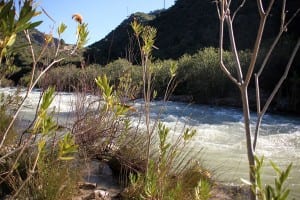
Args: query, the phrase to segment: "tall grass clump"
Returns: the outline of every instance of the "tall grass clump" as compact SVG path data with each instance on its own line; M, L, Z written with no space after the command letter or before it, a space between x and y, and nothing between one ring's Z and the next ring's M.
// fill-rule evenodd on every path
M126 199L158 199L162 200L167 199L208 199L211 195L211 191L212 183L210 173L197 162L187 158L184 151L192 138L196 133L196 131L188 129L184 131L183 135L178 137L175 143L170 142L170 129L161 123L159 123L157 128L158 142L151 145L157 147L152 149L151 157L147 171L141 172L130 173L129 178L129 185L121 195ZM194 153L190 152L188 153L191 155ZM196 154L200 152L193 152Z
M97 99L87 103L85 98L79 100L76 111L77 113L74 124L72 128L72 132L76 139L76 142L79 146L82 153L89 156L89 158L97 157L101 159L105 152L108 156L115 145L117 141L126 136L130 122L127 115L131 108L130 106L122 103L119 97L116 93L113 86L109 84L109 81L105 74L95 79L99 92L101 100Z
M58 136L58 126L54 121L51 113L49 114L49 109L54 97L54 89L50 87L44 94L39 108L37 112L37 116L32 126L24 134L21 139L21 143L6 151L2 152L1 157L2 162L1 163L1 186L5 188L1 195L12 195L12 198L25 198L30 197L33 199L71 199L71 195L75 190L76 184L75 184L78 179L75 172L74 167L71 161L74 159L74 155L77 151L77 147L73 138L68 132L63 136Z

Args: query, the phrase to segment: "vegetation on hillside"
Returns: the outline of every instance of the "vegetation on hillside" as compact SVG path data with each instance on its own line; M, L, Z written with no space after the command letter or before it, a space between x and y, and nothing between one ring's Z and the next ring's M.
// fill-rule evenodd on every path
M133 34L129 24L135 19L146 25L148 24L157 28L157 34L155 46L158 48L153 50L154 59L162 60L167 59L182 60L182 58L190 56L197 57L197 51L206 51L205 48L214 47L218 46L219 25L214 3L210 1L184 0L178 0L175 5L168 9L155 13L155 16L138 13L132 15L121 23L117 28L110 33L103 39L87 47L84 56L87 63L95 63L103 65L120 58L124 58L135 64L141 64L138 54L138 45L132 36ZM282 72L292 50L292 47L300 33L297 24L300 20L298 14L293 21L289 24L288 30L281 39L271 57L266 68L267 72L277 71L280 73L266 73L262 76L263 80L261 85L264 97L271 92L271 87ZM252 46L256 36L252 33L256 31L259 20L259 15L256 11L256 1L246 1L242 8L238 12L233 24L234 28L239 34L236 35L237 49L242 52L251 52ZM300 57L298 52L286 81L280 90L270 108L274 111L281 112L300 113L299 91ZM237 102L233 102L225 92L221 92L222 95L218 95L211 98L207 92L199 93L207 90L204 85L200 84L198 93L192 91L189 85L194 83L189 78L185 79L186 75L180 73L178 89L173 92L179 95L192 95L195 102L213 104L216 102L227 105L241 106ZM257 64L259 66L266 54L272 40L278 31L280 25L281 5L281 1L276 1L267 20ZM299 6L299 1L295 0L289 0L286 5L286 19L291 18L293 14ZM229 39L224 37L224 48L229 51ZM210 84L211 80L204 77L198 80L198 82ZM212 63L217 65L217 61L213 61L213 56L210 64L206 68L213 68ZM233 10L237 8L239 2L235 1L232 6ZM254 82L251 81L250 87L254 92ZM195 63L198 69L204 63ZM215 69L217 74L220 69ZM184 69L188 72L190 68ZM236 96L231 99L237 99ZM250 99L252 102L256 99ZM226 91L226 87L222 89Z
M194 54L199 50L206 47L218 47L218 35L219 31L218 18L213 1L207 0L200 1L194 0L177 0L175 4L169 9L147 15L148 14L138 13L133 14L126 19L103 39L89 46L85 54L85 59L91 63L97 63L104 65L118 58L130 58L129 53L137 50L131 36L130 22L137 18L141 23L157 28L156 46L160 49L153 52L154 57L160 59L177 59L185 54ZM256 1L246 1L243 7L238 13L234 22L234 27L239 33L236 37L238 44L238 50L244 50L253 48L252 44L256 38L253 33L256 29L259 22L259 14L255 12L256 6ZM280 11L281 1L276 1L274 7L271 11L271 16L267 22L264 34L263 41L268 41L274 37L279 28ZM294 41L300 33L296 22L300 20L298 15L295 20L290 24L287 34L291 37L287 37ZM286 7L288 11L285 17L290 18L292 14L300 6L298 0L288 0ZM229 50L229 40L225 39L224 44L225 48ZM239 1L234 1L232 6L234 10L239 5ZM129 60L135 63L135 60Z

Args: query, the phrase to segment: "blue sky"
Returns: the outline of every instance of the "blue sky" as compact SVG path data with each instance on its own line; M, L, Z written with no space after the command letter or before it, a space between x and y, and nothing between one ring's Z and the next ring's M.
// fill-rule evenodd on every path
M37 0L39 11L41 7L56 21L54 22L48 17L44 13L36 18L34 21L40 20L44 21L38 28L41 32L48 33L52 31L55 36L57 26L62 22L66 24L68 28L62 37L67 43L75 43L76 22L72 20L72 15L75 13L79 13L84 17L84 22L88 23L89 35L89 39L88 44L98 41L106 36L111 31L117 27L128 15L139 11L147 13L164 7L164 0ZM175 0L165 0L165 6L167 8L173 5Z

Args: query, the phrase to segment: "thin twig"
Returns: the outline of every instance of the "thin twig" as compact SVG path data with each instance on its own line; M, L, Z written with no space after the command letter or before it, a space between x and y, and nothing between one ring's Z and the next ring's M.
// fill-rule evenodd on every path
M233 22L236 15L239 11L244 5L246 1L247 0L243 0L241 4L239 6L235 11L232 16L232 20Z
M46 69L44 69L36 79L34 83L29 88L26 94L18 108L13 117L3 136L2 140L0 144L0 149L3 146L4 142L5 141L9 131L13 125L19 114L24 105L25 101L26 100L28 96L36 85L41 77L55 64L59 62L65 58L60 58L62 59L55 60L49 65L48 65Z
M267 110L272 101L280 88L282 84L287 77L289 71L293 62L297 52L298 52L300 45L300 39L299 37L296 45L294 48L287 65L285 69L284 73L278 82L270 95L267 100L260 114L259 115L258 122L256 127L259 128L261 121L261 119ZM253 148L255 149L257 141L258 133L259 132L258 129L255 131L255 135L253 144Z
M227 25L229 33L229 35L232 51L234 55L234 58L236 62L236 69L238 77L239 83L243 84L243 76L240 62L239 58L235 41L234 31L233 30L232 23L233 23L230 17L230 15L229 14L226 18Z
M34 165L33 166L31 170L29 170L29 173L26 179L25 180L18 189L13 196L12 199L16 199L17 196L23 188L31 178L35 172L37 165L37 163L39 159L41 151L38 151L38 153L35 159Z
M239 88L240 84L236 78L231 74L223 62L223 47L224 29L224 20L225 16L224 11L224 5L222 2L219 8L220 9L220 24L219 43L220 48L219 51L220 62L220 66L222 70L230 80L234 83L235 83Z

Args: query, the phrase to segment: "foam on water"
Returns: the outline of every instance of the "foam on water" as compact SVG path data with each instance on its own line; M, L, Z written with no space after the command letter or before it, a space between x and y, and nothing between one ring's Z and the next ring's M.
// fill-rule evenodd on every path
M174 138L178 137L186 127L197 129L197 135L191 143L188 149L197 152L203 148L202 155L197 154L192 156L199 156L210 169L215 169L219 180L237 184L241 184L240 178L248 179L248 166L245 137L243 125L243 116L240 109L218 107L199 105L192 105L184 103L155 101L151 103L151 118L155 120L158 118L163 122L171 129L171 133ZM265 156L265 164L263 178L267 183L272 183L275 175L267 161L271 159L281 167L286 167L290 162L294 162L289 181L292 192L292 196L297 199L300 199L300 119L287 117L276 115L267 114L263 119L257 148L257 154ZM70 93L57 93L52 107L58 112L59 119L64 119L63 113L71 113L75 108L76 99L83 97ZM21 114L26 118L34 114L40 95L40 91L34 91L26 102ZM144 121L142 114L138 112L132 115L132 126L136 125L143 126L139 123ZM0 88L0 93L11 94L16 90L13 88ZM142 111L143 104L143 100L137 100L134 105L138 111ZM86 105L97 97L89 96L83 99L83 104ZM255 124L256 114L251 114L252 121L251 125L254 130ZM23 90L22 95L26 94Z
M76 109L79 100L81 105L88 106L92 102L99 98L91 95L84 95L72 93L60 92L56 92L53 102L48 109L51 111L55 111L57 119L71 124L72 118L72 114ZM41 91L37 89L31 92L28 97L25 101L20 113L20 117L25 120L33 120L41 95ZM0 88L0 94L2 93L6 95L13 94L18 90L15 88ZM25 97L26 93L26 89L21 89L18 95L23 98ZM98 106L96 103L91 105L92 108Z
M216 169L217 178L222 181L231 182L237 184L241 184L240 178L248 179L248 165L242 112L240 109L215 107L199 105L190 105L182 103L172 102L164 103L160 102L152 102L152 107L151 116L159 115L161 121L171 128L173 134L177 136L181 134L186 126L191 127L197 130L197 135L191 143L190 149L198 150L203 148L203 153L198 157L204 160L210 169ZM260 156L264 155L265 159L265 165L263 174L263 178L266 183L273 183L275 174L270 165L268 160L272 160L284 169L290 162L293 162L293 167L289 181L292 192L292 196L300 200L300 119L287 117L276 115L267 114L263 119L258 141L257 152ZM252 112L251 117L251 128L255 128L256 115ZM137 102L138 107L142 107L142 102Z

